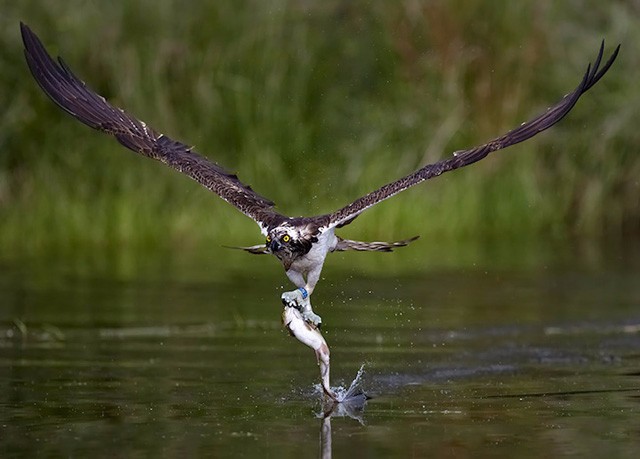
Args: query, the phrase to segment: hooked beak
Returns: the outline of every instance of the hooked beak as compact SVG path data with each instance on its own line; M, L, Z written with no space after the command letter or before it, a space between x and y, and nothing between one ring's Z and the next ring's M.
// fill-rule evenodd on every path
M281 246L277 240L273 240L269 243L267 243L267 246L271 252L276 252L280 250L281 248Z

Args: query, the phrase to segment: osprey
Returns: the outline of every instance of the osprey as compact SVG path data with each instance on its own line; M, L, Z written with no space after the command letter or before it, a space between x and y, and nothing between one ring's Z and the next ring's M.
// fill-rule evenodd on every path
M44 92L62 109L86 125L115 137L119 143L135 152L162 162L197 181L255 221L266 238L265 243L249 247L237 247L254 254L272 254L280 260L288 277L298 289L282 294L283 304L300 309L305 320L319 326L322 319L312 311L310 297L319 279L327 253L346 250L390 252L397 247L405 246L417 238L393 242L363 242L343 239L335 234L335 230L351 223L365 210L415 185L449 171L475 163L493 152L527 140L558 122L573 108L580 96L590 89L609 69L618 55L620 44L601 68L604 48L603 40L594 64L589 64L579 85L556 104L540 115L499 137L479 146L454 152L452 157L425 166L410 174L369 193L332 213L308 217L289 217L276 212L273 202L257 193L219 165L196 153L193 149L154 130L141 121L109 103L74 75L62 59L53 60L39 39L25 24L20 23L26 60L33 76Z

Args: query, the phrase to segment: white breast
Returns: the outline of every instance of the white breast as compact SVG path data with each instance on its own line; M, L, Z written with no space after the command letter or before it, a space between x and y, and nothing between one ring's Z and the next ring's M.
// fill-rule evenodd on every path
M338 240L334 233L334 229L332 228L320 234L317 242L313 244L311 250L303 256L298 258L293 262L291 267L297 271L302 272L307 272L320 265L321 267L324 262L326 255L336 247Z

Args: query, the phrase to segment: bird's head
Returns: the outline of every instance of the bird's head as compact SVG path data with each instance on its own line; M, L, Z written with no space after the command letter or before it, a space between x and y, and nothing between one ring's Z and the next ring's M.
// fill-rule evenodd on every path
M293 228L281 227L276 227L267 233L266 241L266 245L269 252L277 256L288 252L291 253L295 252L296 244L298 237L297 231Z
M286 265L288 265L300 256L304 255L310 251L313 242L316 238L304 237L297 228L285 226L278 226L267 233L266 242L267 251L271 253L281 260Z

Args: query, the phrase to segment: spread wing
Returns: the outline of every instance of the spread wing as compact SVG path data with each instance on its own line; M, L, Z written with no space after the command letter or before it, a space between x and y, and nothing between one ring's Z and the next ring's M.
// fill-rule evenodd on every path
M190 177L231 204L258 223L263 231L275 221L280 221L283 217L273 210L274 203L258 194L232 174L197 153L190 147L155 131L143 122L131 116L122 110L109 104L103 97L94 92L72 73L60 57L57 62L52 59L37 36L25 25L21 23L21 29L27 63L35 79L45 93L62 109L83 123L95 129L112 135L124 146L147 157L160 161Z
M580 96L590 89L609 69L617 57L620 45L615 50L604 66L600 68L604 47L603 41L594 65L589 64L582 80L575 90L567 95L555 105L549 108L542 114L499 137L492 140L487 143L471 149L456 151L452 157L427 165L411 174L384 186L356 200L350 204L329 215L328 227L340 227L349 224L363 211L398 193L424 181L438 176L445 172L460 168L474 163L484 158L490 153L524 141L547 129L557 123L573 108Z

